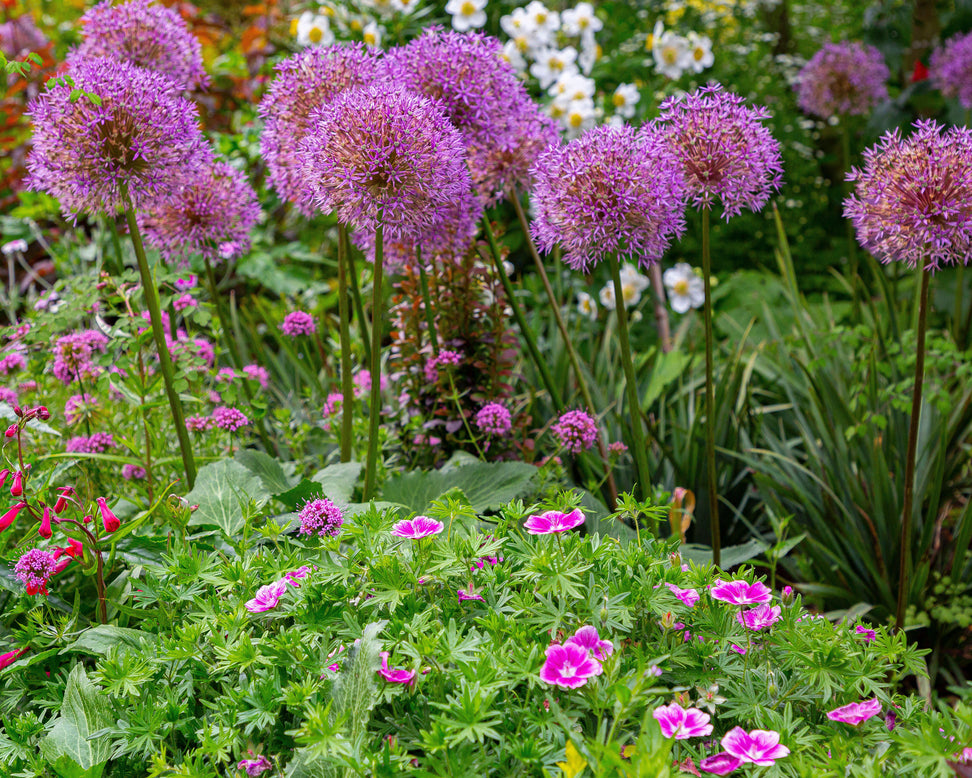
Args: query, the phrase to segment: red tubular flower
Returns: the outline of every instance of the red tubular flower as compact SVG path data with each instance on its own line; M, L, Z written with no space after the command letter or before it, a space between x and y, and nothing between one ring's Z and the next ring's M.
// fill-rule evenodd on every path
M17 433L17 424L11 424L6 430L5 434L7 438L13 438Z
M7 477L9 476L10 470L6 468L2 469L4 470L0 470L0 488L4 487Z
M73 539L68 539L68 545L64 550L65 554L73 558L80 559L83 555L84 548L81 541Z
M22 509L26 507L26 503L20 502L9 509L0 519L0 533L7 528L16 520L17 516Z
M18 470L15 474L13 483L10 492L11 496L18 497L23 496L23 476L22 472Z
M45 505L43 511L42 519L38 530L38 534L45 539L49 539L53 535L51 524L51 512L49 507Z
M59 487L58 491L61 493L58 498L54 506L53 511L56 514L60 514L64 510L68 503L68 498L72 496L74 492L73 488L69 486L65 487ZM2 486L2 481L0 481L0 486Z
M25 647L0 655L0 670L5 668L14 662L23 654L29 650L29 647Z
M96 501L102 516L105 532L110 534L118 530L120 526L120 521L106 505L106 499L100 496Z

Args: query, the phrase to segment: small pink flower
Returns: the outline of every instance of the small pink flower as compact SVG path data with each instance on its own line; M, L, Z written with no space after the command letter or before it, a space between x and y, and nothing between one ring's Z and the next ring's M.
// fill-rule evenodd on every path
M731 649L733 650L742 656L745 656L747 653L747 649L739 646L735 644L731 644Z
M415 540L441 533L444 528L444 524L427 516L419 515L410 520L404 520L395 524L392 529L392 534L396 536Z
M306 578L312 569L309 566L305 565L296 570L286 573L283 580L284 580L290 585L294 587L299 587L298 580Z
M580 646L591 652L595 658L602 661L614 651L614 647L612 642L608 640L602 640L599 635L597 629L593 626L588 625L582 627L570 638L566 642L566 644L572 644Z
M781 596L781 601L785 604L789 604L793 602L794 598L794 594L793 590L791 586L787 585L782 589Z
M710 587L710 594L715 599L737 605L768 603L772 598L772 591L760 581L751 584L744 580L723 581L719 579Z
M865 642L868 643L876 641L876 634L875 630L867 628L861 625L857 625L855 631L856 634L860 634L865 636Z
M474 586L471 581L465 589L461 588L458 591L458 601L460 602L470 600L485 601L482 596L475 592Z
M586 517L578 507L569 513L565 513L553 510L545 512L539 515L532 515L524 522L524 527L529 534L540 535L558 533L568 531L584 523Z
M743 626L753 631L759 631L771 626L780 618L781 612L780 606L771 606L763 604L748 610L736 613L736 620Z
M247 602L244 606L252 613L261 613L275 608L278 604L280 599L288 587L288 583L286 579L281 579L270 584L260 587L257 591L255 597Z
M29 650L27 646L22 648L12 651L0 655L0 670L5 668L14 662L24 653Z
M599 661L591 656L589 651L584 647L570 643L563 645L551 644L546 651L546 659L539 673L540 679L546 683L569 689L578 688L586 684L587 680L602 673L603 669Z
M272 765L264 755L260 755L254 759L244 759L239 762L237 766L237 770L244 770L248 776L259 776L268 770L272 768Z
M853 726L857 726L868 719L880 713L882 706L880 702L876 697L872 699L849 704L835 709L827 713L827 718L831 720L846 723Z
M699 601L700 597L697 590L691 588L687 589L683 589L674 584L668 583L667 586L674 595L687 606L691 608Z
M654 718L659 722L662 733L666 738L672 738L679 740L710 735L713 729L709 715L696 708L684 709L675 702L667 706L660 706L653 711Z
M699 766L703 771L717 775L726 775L732 772L742 764L742 760L726 752L721 752L701 760Z
M388 662L389 652L381 652L382 666L378 672L387 682L413 686L416 678L416 672L413 670L408 670L401 668L388 668Z
M338 656L344 652L345 647L342 643L338 648L331 651L327 656L328 659ZM340 662L335 662L327 666L327 671L333 672L337 673L340 669ZM325 678L326 673L321 675L321 679Z
M774 731L756 730L747 733L744 729L738 726L728 732L721 740L721 745L730 756L734 756L744 763L753 763L760 766L768 766L774 764L775 760L785 757L790 753L790 749L779 743L780 734Z
M106 533L110 534L118 530L120 526L120 521L108 507L106 503L106 498L100 496L96 501L102 517L104 529Z

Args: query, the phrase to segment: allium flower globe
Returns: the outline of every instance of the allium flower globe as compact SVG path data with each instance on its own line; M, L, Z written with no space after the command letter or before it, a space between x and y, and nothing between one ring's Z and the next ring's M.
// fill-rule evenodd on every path
M931 120L915 122L915 133L903 139L896 129L884 135L877 145L864 152L863 166L852 170L847 179L855 184L853 194L844 201L844 215L853 221L859 243L884 263L898 261L936 271L943 266L969 262L972 245L972 130L962 127L945 128Z
M880 103L888 99L887 81L889 77L889 70L880 51L873 46L857 42L826 43L807 63L799 73L796 88L798 104L802 110L824 119L838 116L867 115Z
M533 172L536 182L532 195L536 214L533 226L534 237L546 253L559 243L563 247L565 260L572 268L586 272L608 254L613 253L647 266L657 261L674 238L684 231L684 179L677 159L656 133L646 132L639 138L632 128L603 126L594 129L566 145L549 147L540 157Z
M935 49L931 56L929 64L929 77L936 88L940 90L945 97L957 97L962 107L967 110L972 109L972 32L954 36L945 42L944 46Z
M165 76L110 59L97 58L79 62L67 72L77 88L98 95L100 105L85 96L71 102L72 86L61 83L51 87L30 103L29 111L34 127L33 147L27 158L29 188L44 191L57 198L66 214L113 212L128 205L125 192L137 207L152 199L175 192L190 171L210 158L201 134L194 105L179 95L176 87Z

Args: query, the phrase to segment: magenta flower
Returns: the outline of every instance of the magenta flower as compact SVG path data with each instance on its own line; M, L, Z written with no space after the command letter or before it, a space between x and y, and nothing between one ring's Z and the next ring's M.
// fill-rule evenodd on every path
M34 548L24 553L18 560L14 568L15 575L25 585L27 595L48 594L47 585L57 566L57 561L54 555L42 549Z
M89 437L81 436L72 437L65 443L65 451L72 453L104 453L116 446L112 433L97 432Z
M523 525L529 534L539 535L559 533L568 531L584 523L585 517L580 509L576 508L569 513L551 510L538 515L531 515Z
M874 642L876 639L876 634L875 630L867 628L862 625L857 625L854 633L864 635L866 643Z
M22 655L30 649L27 647L23 647L0 655L0 670L1 670L12 664Z
M569 689L578 688L586 684L587 680L602 673L603 669L599 661L591 656L587 648L572 643L568 643L562 646L555 644L549 646L546 651L546 659L539 673L540 678L543 682Z
M880 701L876 697L872 699L849 704L835 709L827 713L827 718L831 720L846 723L853 726L857 726L872 717L879 714L882 708Z
M316 330L316 324L313 318L309 313L297 310L287 314L280 326L281 331L285 334L291 337L295 337L314 334Z
M241 759L237 766L237 770L244 770L248 776L259 776L268 770L272 769L272 764L264 755L260 755L254 759Z
M929 64L929 76L935 87L939 89L945 97L957 97L962 107L967 110L972 108L972 32L966 32L952 37L941 47L935 49L931 56Z
M243 372L249 379L257 381L262 389L266 389L269 384L269 372L264 368L256 364L249 364L242 367Z
M414 670L407 670L403 668L388 668L388 662L389 652L382 651L380 655L382 660L382 665L378 672L387 682L392 683L403 684L409 686L413 686L417 675Z
M771 606L767 604L761 604L751 609L736 613L736 619L739 624L752 631L759 631L771 626L780 618L781 612L780 606Z
M551 431L561 446L571 453L576 454L588 449L594 444L597 436L597 425L595 419L587 413L581 410L572 410L563 413L551 427Z
M78 380L91 381L102 373L102 368L91 361L95 352L106 352L108 340L104 335L94 330L84 330L58 338L53 348L54 360L51 372L66 385Z
M7 510L0 518L0 532L6 529L14 523L18 515L28 504L24 502L19 502Z
M568 638L565 644L571 644L580 646L591 652L595 658L602 661L614 651L614 647L612 642L608 640L602 640L599 635L597 629L593 626L588 625L580 628L577 631L572 637Z
M711 735L714 726L709 723L710 715L696 708L683 709L676 702L666 706L660 706L653 711L653 716L659 723L664 737L680 740Z
M674 584L668 583L667 586L674 595L687 606L691 608L699 601L700 596L697 590L692 588L687 589L683 589Z
M509 433L512 427L512 421L510 411L502 404L495 402L490 402L483 406L477 413L475 417L475 422L479 430L487 435L500 437Z
M392 529L392 534L399 537L417 540L429 536L438 534L442 532L444 528L444 524L427 516L419 515L410 520L403 520L396 523Z
M873 46L857 42L844 41L839 43L827 43L817 51L798 74L796 88L798 104L801 109L824 119L836 116L869 114L878 104L889 98L886 83L889 77L889 71L880 51Z
M280 599L286 591L288 586L286 579L280 579L270 584L263 586L258 589L254 598L245 603L246 609L252 613L258 613L267 611L275 608L278 604Z
M430 383L435 383L439 378L439 366L443 365L450 368L455 368L461 365L464 357L460 351L445 349L441 349L437 355L430 358L423 369L426 380Z
M726 775L732 772L742 764L742 760L726 752L721 752L702 759L699 764L699 768L706 772L718 775Z
M715 599L736 605L743 605L767 603L772 600L772 590L759 581L751 584L744 580L724 581L718 578L710 588L710 595Z
M753 763L760 766L768 766L774 764L775 760L785 757L790 753L790 749L779 743L780 734L774 731L756 730L748 732L738 726L728 732L721 740L722 747L729 755L737 758L743 763Z
M212 422L214 426L231 432L250 425L251 422L247 416L235 407L223 406L218 406L212 411L211 416Z
M299 587L298 581L307 577L311 571L311 567L305 565L293 571L286 573L283 579L290 585L296 588Z
M334 502L327 498L319 498L307 502L302 508L298 515L300 522L300 533L307 535L315 534L321 537L328 536L332 537L337 535L343 522L343 513Z
M472 600L484 601L484 598L476 592L472 582L471 581L465 589L461 588L458 591L458 601L460 602Z

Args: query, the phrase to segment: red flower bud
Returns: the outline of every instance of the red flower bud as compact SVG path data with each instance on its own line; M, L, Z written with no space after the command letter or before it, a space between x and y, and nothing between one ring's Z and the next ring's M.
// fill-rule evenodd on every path
M23 416L23 411L18 404L15 403L13 406L13 410L16 416L21 417Z
M4 485L8 476L9 476L10 470L6 468L2 469L4 470L0 470L0 487L1 489Z
M51 516L49 507L45 505L44 507L42 519L37 533L43 538L48 539L52 537Z
M63 512L68 503L68 499L73 493L73 488L69 486L67 487L59 487L58 491L61 492L54 506L53 510L55 514L59 514ZM0 481L0 487L2 487L2 481Z
M47 407L41 406L36 409L37 415L41 420L46 421L50 419L50 413Z
M90 515L87 515L83 517L82 522L83 524L87 524L91 522L94 518Z
M0 670L5 668L14 662L23 654L29 650L28 646L0 655Z
M69 565L72 560L71 556L64 555L63 557L58 560L51 574L52 576L57 574L61 572Z
M108 534L115 532L120 526L120 521L106 505L106 499L100 496L96 501L99 507L102 516L104 529Z
M9 509L0 519L0 531L2 531L9 527L15 520L20 511L26 506L26 503L20 502Z
M15 474L12 486L11 487L10 494L15 497L19 497L23 495L23 476L22 472L18 470Z
M5 434L7 438L13 438L17 433L18 424L11 424L6 430Z

